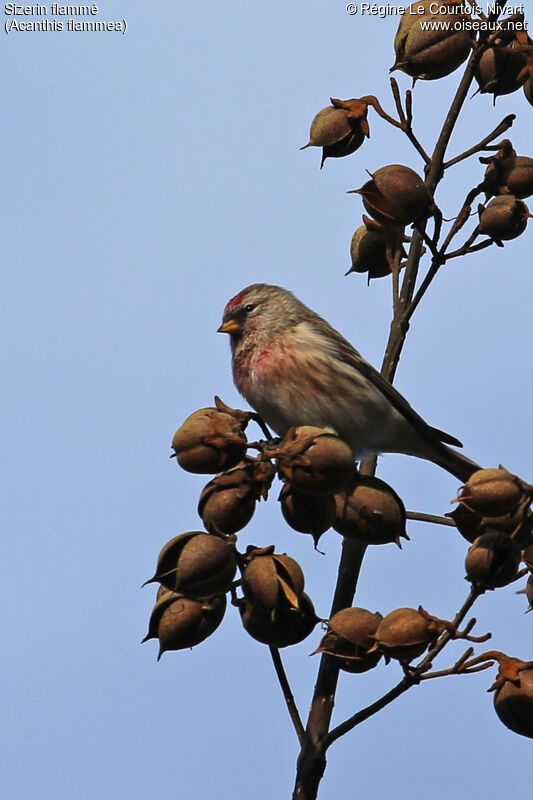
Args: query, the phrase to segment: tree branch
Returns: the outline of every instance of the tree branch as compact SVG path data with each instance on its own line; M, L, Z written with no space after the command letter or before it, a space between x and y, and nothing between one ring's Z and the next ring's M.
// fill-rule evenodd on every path
M288 681L279 650L271 646L269 648L276 672L286 703L293 724L301 746L304 739L305 730L298 711L290 685Z

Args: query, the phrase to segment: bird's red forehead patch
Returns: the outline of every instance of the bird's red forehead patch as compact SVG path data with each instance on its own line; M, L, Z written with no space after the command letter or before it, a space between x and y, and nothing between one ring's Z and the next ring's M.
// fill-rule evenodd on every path
M240 305L248 294L247 290L243 290L231 299L227 304L224 311L229 311Z

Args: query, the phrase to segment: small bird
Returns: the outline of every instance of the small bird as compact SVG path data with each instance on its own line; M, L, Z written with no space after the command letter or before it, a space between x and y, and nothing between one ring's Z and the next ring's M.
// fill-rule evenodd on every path
M245 288L227 303L219 331L230 335L234 383L239 391L264 420L281 437L293 426L309 425L332 428L352 449L356 460L378 453L402 453L433 461L463 482L481 467L446 445L463 446L454 437L428 425L393 386L339 333L325 320L282 287L259 283Z

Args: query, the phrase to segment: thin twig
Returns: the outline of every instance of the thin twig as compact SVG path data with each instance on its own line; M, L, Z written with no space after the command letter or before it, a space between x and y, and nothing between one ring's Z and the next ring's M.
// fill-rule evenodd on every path
M475 245L473 245L466 247L464 246L446 255L446 260L448 260L485 249L495 243L492 239L485 239Z
M332 743L347 733L370 717L377 713L395 700L414 685L413 679L406 675L399 683L388 692L376 701L358 712L337 726L328 733L324 740L324 748L328 749Z
M411 520L431 523L438 524L451 527L456 527L454 522L449 518L420 512L410 511L406 511L406 518Z
M420 675L430 669L433 661L436 657L454 636L453 632L446 630L439 638L420 664L415 667L415 671ZM459 626L483 591L480 587L472 586L468 596L452 622L453 629L457 631Z
M305 730L298 711L286 673L284 668L279 650L275 647L269 646L269 648L279 682L286 702L287 708L295 729L300 745L302 745L304 740Z
M489 134L477 144L442 165L444 170L445 170L485 148L488 144L512 126L516 118L516 114L510 114L502 120L498 126Z

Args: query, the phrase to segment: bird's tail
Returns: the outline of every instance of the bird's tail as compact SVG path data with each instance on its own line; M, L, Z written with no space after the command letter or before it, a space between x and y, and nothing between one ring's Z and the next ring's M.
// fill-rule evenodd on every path
M472 474L481 468L481 466L455 450L443 444L439 449L440 450L429 459L453 475L464 484Z

